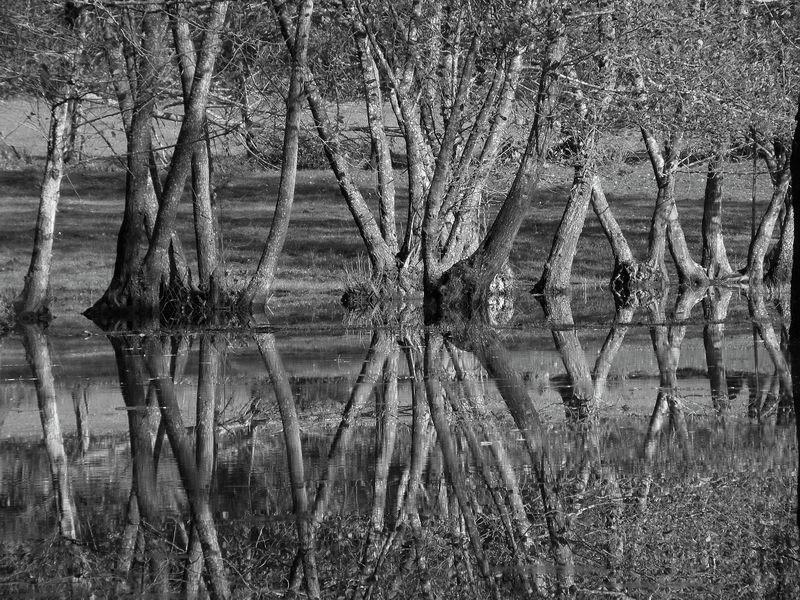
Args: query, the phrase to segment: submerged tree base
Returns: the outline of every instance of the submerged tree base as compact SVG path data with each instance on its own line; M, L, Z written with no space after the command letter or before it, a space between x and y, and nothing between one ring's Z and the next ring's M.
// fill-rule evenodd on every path
M104 329L113 329L119 322L153 323L158 322L161 326L178 327L187 327L200 325L225 324L246 320L231 294L221 293L218 289L202 290L174 282L170 285L162 286L156 303L150 302L145 298L138 298L128 295L113 297L107 293L83 314Z
M488 275L481 262L465 261L458 264L444 275L437 286L429 286L425 296L425 319L427 323L442 323L479 321L495 326L508 323L513 315L514 309L513 295L515 278L513 271L507 262L495 276Z
M649 263L625 262L627 263L618 263L615 267L610 283L611 290L618 307L638 305L645 305L655 298L661 298L668 283L661 268L657 265L653 265Z

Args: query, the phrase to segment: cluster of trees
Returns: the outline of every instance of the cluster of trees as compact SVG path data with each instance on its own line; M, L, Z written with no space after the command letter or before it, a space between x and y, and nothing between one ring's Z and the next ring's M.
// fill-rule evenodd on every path
M64 163L81 102L99 100L117 106L127 141L127 186L113 277L91 313L162 312L169 297L211 308L230 303L249 308L266 302L290 222L298 160L301 120L306 108L362 239L376 280L386 292L423 293L436 314L453 307L470 315L485 306L487 297L507 289L510 253L547 160L566 160L574 171L566 206L536 291L550 294L567 291L577 244L590 204L598 217L616 258L611 276L619 287L663 284L668 248L681 285L695 285L733 276L745 277L752 288L787 280L791 269L793 212L787 195L799 64L794 33L800 24L800 11L791 0L738 0L734 2L621 0L539 1L362 0L252 2L164 0L11 2L3 8L3 20L18 43L3 48L1 92L42 96L51 106L50 134L34 253L18 308L25 313L45 309L54 218ZM212 137L237 134L251 157L263 156L264 123L273 117L264 98L285 100L280 183L273 220L260 261L242 290L227 290L214 202ZM599 168L613 156L614 135L637 130L654 173L654 207L646 256L635 257L606 197ZM729 161L747 156L764 160L774 191L750 245L746 266L734 267L726 256L722 226L723 173ZM707 162L702 255L696 258L686 242L675 200L675 181L683 167ZM357 183L334 105L343 99L363 106L375 180L376 204ZM186 256L175 232L176 209L190 181L197 249L196 261ZM172 148L159 147L152 133L155 120L172 105L182 106L179 135ZM400 207L391 139L399 135L404 148L409 201ZM782 232L778 250L767 256L776 227Z

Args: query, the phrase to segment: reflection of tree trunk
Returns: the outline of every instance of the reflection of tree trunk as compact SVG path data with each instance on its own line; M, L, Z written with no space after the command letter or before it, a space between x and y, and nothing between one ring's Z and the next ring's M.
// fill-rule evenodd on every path
M767 308L763 292L751 289L749 296L749 308L750 316L777 372L782 387L790 397L793 393L792 378L789 364L781 349L780 341L773 328Z
M230 598L228 583L209 499L210 491L203 473L197 467L196 459L192 451L192 444L186 431L177 401L173 379L169 374L169 370L161 346L156 338L152 337L146 340L146 360L149 372L155 383L164 424L189 502L194 526L201 541L207 573L207 586L213 598ZM203 411L213 415L213 411Z
M444 394L439 377L443 346L440 339L435 339L431 333L427 333L425 353L425 379L427 396L432 420L435 426L447 478L451 488L457 499L459 508L482 576L492 592L493 597L500 597L477 526L463 470L459 463L457 451L443 403Z
M568 420L573 421L586 418L593 409L594 387L590 370L573 322L569 297L565 295L559 295L552 297L545 297L543 301L546 317L553 324L552 333L556 348L561 356L566 372L566 381L557 383L557 388L563 400Z
M47 340L41 328L34 325L26 325L23 329L23 339L29 364L35 381L39 411L42 427L44 442L48 457L53 488L55 492L60 535L64 538L73 541L77 539L77 531L75 510L72 499L67 459L56 404L57 399L50 355Z
M547 454L544 432L540 418L527 392L525 383L520 374L512 369L510 356L495 337L487 333L483 338L470 341L471 349L494 381L524 438L532 460L532 465L540 491L549 535L556 566L556 575L561 592L566 593L574 586L575 578L573 553L568 537L568 530L564 508L558 493L558 484Z
M286 447L287 463L291 484L292 497L301 556L304 570L307 592L310 598L320 598L320 590L316 564L315 539L307 519L308 505L299 420L297 414L294 398L288 378L275 344L275 337L271 334L257 334L256 340L271 379L280 411Z
M705 322L703 332L704 345L713 406L718 413L723 414L727 411L730 401L728 396L727 379L724 354L724 321L727 317L728 305L732 296L732 290L719 290L711 288L703 301L704 318Z
M329 451L326 469L318 485L313 507L309 520L309 534L311 541L316 540L317 531L325 515L329 498L343 457L348 448L355 421L364 405L370 396L380 375L389 352L389 345L386 332L378 330L373 335L369 349L360 373L351 393ZM299 552L295 558L289 578L290 589L297 591L301 583L299 567L303 555Z
M86 391L77 385L72 391L71 395L75 414L77 435L80 442L80 452L83 456L88 452L91 440L88 419L88 405L86 395Z

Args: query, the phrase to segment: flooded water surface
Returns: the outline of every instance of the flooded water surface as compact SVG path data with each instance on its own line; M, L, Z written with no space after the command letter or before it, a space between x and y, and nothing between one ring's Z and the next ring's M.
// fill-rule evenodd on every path
M800 596L797 554L797 448L786 330L779 304L726 291L637 308L596 311L580 302L552 301L527 322L501 329L343 326L335 323L192 332L87 331L81 336L27 325L0 341L0 596L5 597L390 598L578 597L583 598L795 598Z

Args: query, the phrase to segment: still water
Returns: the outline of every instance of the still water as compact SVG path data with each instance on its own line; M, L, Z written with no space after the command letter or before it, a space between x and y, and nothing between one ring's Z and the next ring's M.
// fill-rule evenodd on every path
M715 291L604 313L579 302L558 301L510 327L450 330L400 326L372 329L352 323L276 324L251 330L149 332L87 329L81 336L27 325L0 341L0 597L187 597L457 598L564 597L595 598L800 598L796 518L798 462L786 326L780 304L730 292Z

